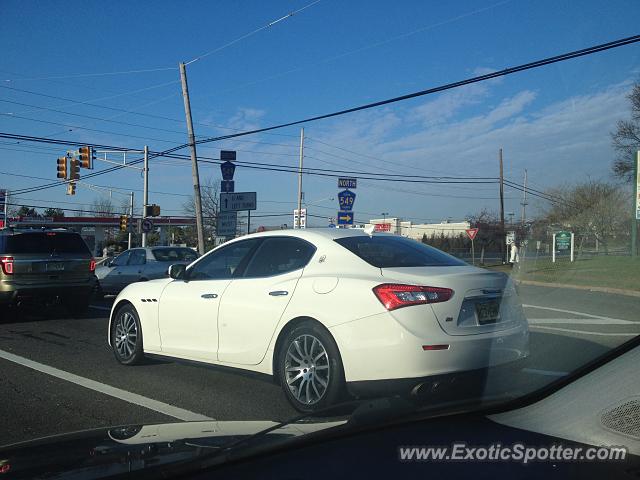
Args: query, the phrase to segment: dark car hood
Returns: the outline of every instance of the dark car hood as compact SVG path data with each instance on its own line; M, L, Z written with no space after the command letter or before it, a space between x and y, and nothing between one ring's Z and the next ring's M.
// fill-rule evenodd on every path
M216 453L219 449L278 424L270 421L207 421L144 425L133 425L91 430L56 436L0 447L0 470L12 478L67 478L87 479L102 478L178 462L188 461L204 455ZM264 435L264 441L269 442L290 438L342 424L345 421L316 423L290 424Z

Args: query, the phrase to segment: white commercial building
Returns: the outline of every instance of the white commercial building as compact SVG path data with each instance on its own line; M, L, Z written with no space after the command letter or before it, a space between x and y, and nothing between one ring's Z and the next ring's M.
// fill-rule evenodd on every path
M470 223L466 221L458 222L454 222L444 221L440 223L424 224L415 224L410 221L403 221L401 218L395 217L380 219L371 219L368 225L390 225L387 227L376 227L378 229L410 238L422 241L423 235L427 234L427 237L444 235L446 237L456 237L460 235L465 235L465 230L470 228Z

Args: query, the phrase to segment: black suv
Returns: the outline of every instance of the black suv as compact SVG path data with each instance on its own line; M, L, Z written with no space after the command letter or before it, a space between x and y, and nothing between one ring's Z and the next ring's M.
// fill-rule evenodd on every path
M14 231L10 230L0 231L0 307L7 305L30 306L47 305L59 299L73 315L83 315L87 310L96 285L95 268L95 261L81 236L77 233L61 230L43 230Z

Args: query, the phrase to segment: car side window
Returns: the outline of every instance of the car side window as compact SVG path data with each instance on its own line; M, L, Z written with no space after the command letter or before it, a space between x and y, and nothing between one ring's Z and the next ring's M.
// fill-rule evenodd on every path
M126 266L130 256L131 251L125 251L119 255L112 261L111 265L114 266Z
M252 252L259 241L258 239L252 239L233 243L207 255L195 264L188 272L188 276L189 280L199 280L228 279L233 277L237 269L250 252Z
M300 269L307 265L315 251L315 247L311 244L301 239L290 237L266 238L258 249L249 263L245 272L244 277L261 277L278 275Z
M146 251L141 249L137 249L139 250L132 250L128 264L129 265L133 266L144 265L146 262Z

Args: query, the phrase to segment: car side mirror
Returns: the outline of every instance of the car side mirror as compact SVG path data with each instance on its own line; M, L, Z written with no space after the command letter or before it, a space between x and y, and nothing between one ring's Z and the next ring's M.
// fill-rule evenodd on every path
M186 267L184 264L174 264L170 266L169 265L168 272L169 277L176 280L185 279Z

